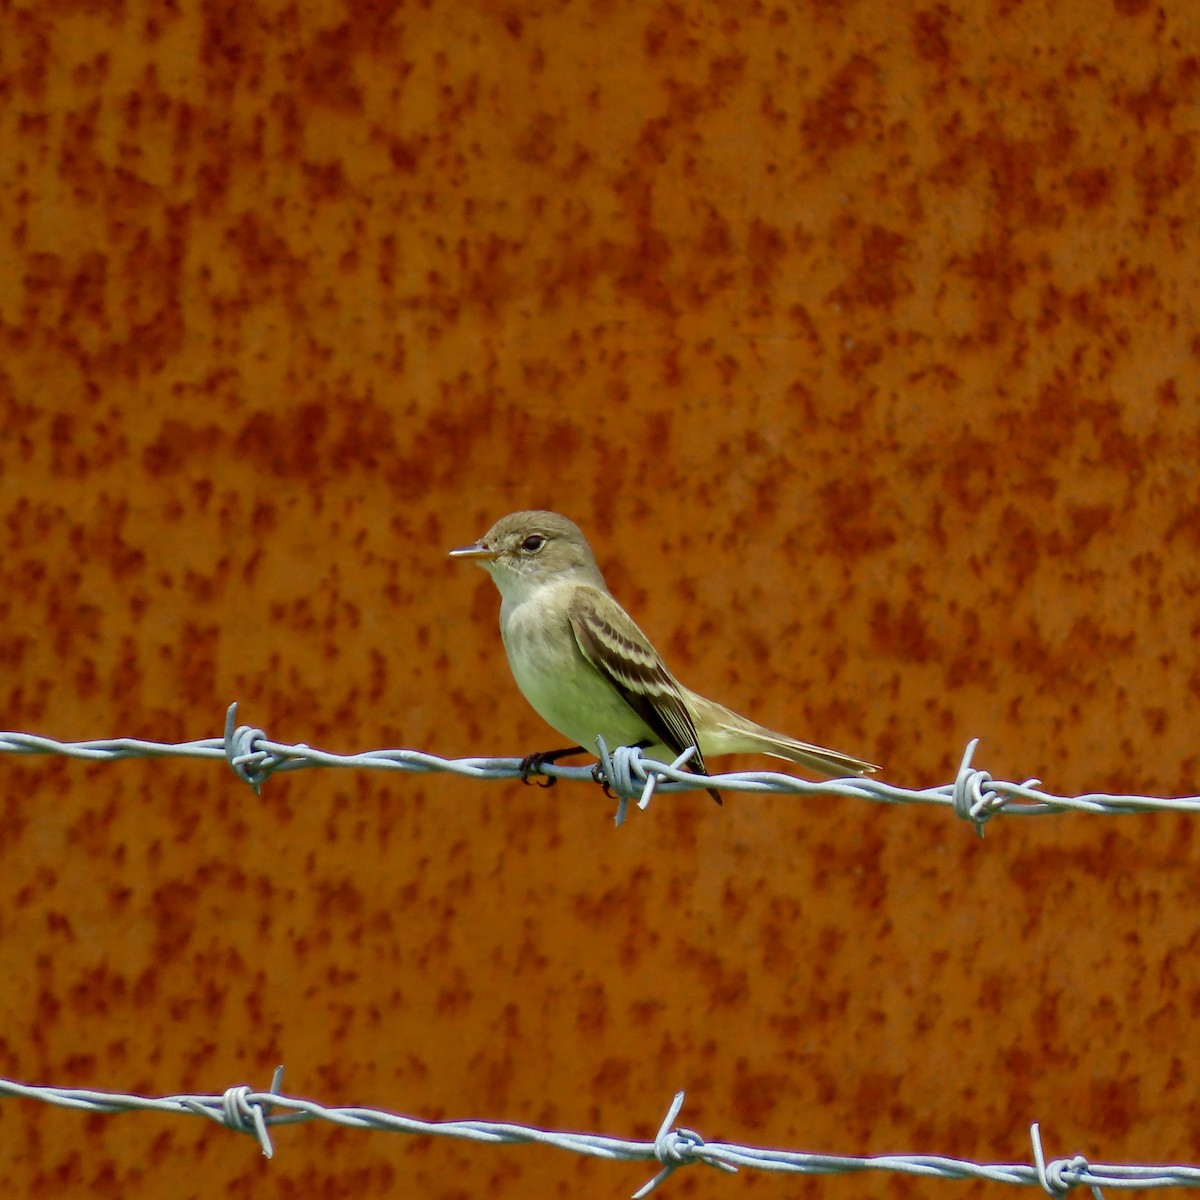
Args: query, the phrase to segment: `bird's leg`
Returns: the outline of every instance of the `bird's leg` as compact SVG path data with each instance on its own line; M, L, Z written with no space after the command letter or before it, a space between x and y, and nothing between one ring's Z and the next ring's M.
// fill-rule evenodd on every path
M582 746L573 746L555 750L530 754L523 757L520 763L520 778L525 785L530 785L529 774L534 773L539 773L544 765L555 763L558 759L586 752ZM554 786L557 782L557 777L548 776L539 782L539 786L546 788Z

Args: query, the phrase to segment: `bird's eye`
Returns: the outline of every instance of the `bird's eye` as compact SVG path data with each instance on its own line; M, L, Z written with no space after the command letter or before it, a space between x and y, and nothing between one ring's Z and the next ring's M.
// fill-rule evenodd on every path
M539 534L532 534L522 541L521 548L525 551L531 553L536 553L545 545L546 538Z

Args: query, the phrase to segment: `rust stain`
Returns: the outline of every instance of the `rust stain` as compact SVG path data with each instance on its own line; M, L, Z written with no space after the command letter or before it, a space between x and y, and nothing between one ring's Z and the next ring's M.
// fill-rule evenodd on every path
M1195 422L1199 20L1187 6L1120 0L1085 13L970 0L926 4L883 25L872 7L823 3L728 12L684 0L641 8L207 3L69 1L5 11L0 48L4 257L0 280L0 724L72 739L120 734L170 740L216 735L229 700L272 736L345 750L396 744L452 755L525 753L547 736L507 678L491 586L443 559L507 510L545 504L581 521L619 595L691 685L775 725L880 760L897 783L944 783L971 735L996 776L1043 775L1054 790L1194 791L1200 435ZM0 808L5 960L0 1068L7 1077L157 1093L264 1083L281 1060L297 1093L436 1116L472 1115L652 1136L641 1102L669 1077L688 1088L688 1124L761 1143L977 1154L980 1132L1029 1120L1028 1099L1075 1116L1062 1141L1100 1140L1115 1159L1196 1159L1194 1107L1180 1055L1200 1001L1186 987L1197 886L1189 818L999 820L981 848L943 814L746 796L721 813L665 796L616 834L600 794L382 774L292 772L254 797L219 764L12 760ZM94 1194L236 1186L244 1172L211 1130L136 1116L118 1144L102 1119L20 1106L15 1189ZM463 1195L595 1191L612 1166L415 1140L398 1150L308 1125L276 1163L291 1190L443 1190L448 1165Z

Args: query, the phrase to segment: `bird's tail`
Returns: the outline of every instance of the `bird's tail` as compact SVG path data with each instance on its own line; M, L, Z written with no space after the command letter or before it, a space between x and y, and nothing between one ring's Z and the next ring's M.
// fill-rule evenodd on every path
M841 752L802 742L764 727L705 698L689 693L687 698L694 715L697 729L701 731L701 749L704 755L732 753L761 753L791 762L813 772L832 778L870 774L879 769L876 765Z
M825 748L801 742L758 726L749 737L755 744L746 749L777 757L831 778L871 774L878 770L878 766L849 755Z

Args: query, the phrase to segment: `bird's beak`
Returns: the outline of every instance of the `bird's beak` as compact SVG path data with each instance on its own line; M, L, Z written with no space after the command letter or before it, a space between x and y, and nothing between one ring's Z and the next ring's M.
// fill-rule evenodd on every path
M498 552L490 548L483 542L479 542L472 545L458 549L451 550L448 555L453 558L467 558L481 560L495 560L498 556Z

